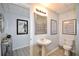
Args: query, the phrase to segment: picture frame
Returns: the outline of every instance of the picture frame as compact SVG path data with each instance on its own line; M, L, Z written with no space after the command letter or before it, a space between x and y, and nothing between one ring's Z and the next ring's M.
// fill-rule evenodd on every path
M76 35L77 31L76 33L77 29L76 31L76 19L72 19L70 20L66 20L62 21L62 34L72 35Z
M28 21L27 20L17 19L17 35L28 34Z
M56 35L57 33L57 21L52 19L51 18L50 30L50 34L52 35Z

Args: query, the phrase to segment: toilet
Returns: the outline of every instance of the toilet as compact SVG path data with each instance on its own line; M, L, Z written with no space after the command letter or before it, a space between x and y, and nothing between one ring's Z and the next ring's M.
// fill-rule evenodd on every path
M64 50L64 55L67 56L69 56L70 50L72 49L73 41L74 40L70 40L66 39L64 41L63 47L65 51Z

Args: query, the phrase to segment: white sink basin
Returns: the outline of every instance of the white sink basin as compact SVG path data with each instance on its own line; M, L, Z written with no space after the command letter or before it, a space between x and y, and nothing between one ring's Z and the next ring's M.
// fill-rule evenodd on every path
M51 40L47 39L38 39L37 42L39 45L47 45L51 43Z

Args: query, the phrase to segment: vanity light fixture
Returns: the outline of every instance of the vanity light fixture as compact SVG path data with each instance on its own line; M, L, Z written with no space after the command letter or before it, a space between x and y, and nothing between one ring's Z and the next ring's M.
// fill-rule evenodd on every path
M67 21L65 22L63 23L65 24L69 24L71 22Z
M36 8L36 11L41 13L45 14L47 13L43 11Z

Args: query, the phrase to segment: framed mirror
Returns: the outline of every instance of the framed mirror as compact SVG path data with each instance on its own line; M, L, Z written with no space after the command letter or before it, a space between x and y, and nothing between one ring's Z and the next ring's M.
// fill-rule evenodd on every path
M62 23L62 32L63 34L74 35L76 34L76 19L71 19L73 20L64 20Z
M58 21L51 19L50 30L50 34L53 35L57 34L57 22Z
M47 34L47 17L46 16L42 16L35 13L34 14L35 26L35 34Z

